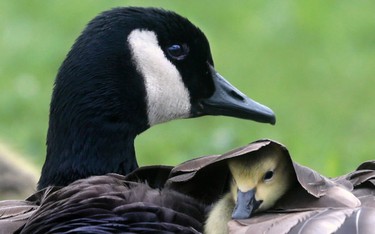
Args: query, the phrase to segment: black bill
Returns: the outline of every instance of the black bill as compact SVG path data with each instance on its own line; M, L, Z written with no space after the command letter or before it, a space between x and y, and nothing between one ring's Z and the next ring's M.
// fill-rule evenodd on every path
M201 100L202 110L203 115L221 115L234 117L252 120L259 122L266 123L275 124L276 120L274 112L269 108L251 99L245 95L226 80L209 64L215 87L215 91L213 95L206 99Z

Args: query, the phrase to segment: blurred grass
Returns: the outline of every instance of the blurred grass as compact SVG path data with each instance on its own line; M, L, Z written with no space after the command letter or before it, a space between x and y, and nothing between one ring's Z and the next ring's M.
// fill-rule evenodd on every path
M375 1L328 1L319 0L297 1L202 1L164 1L158 0L136 1L83 0L47 1L0 1L0 139L27 155L29 160L41 167L45 154L45 138L48 121L48 111L53 81L59 66L75 39L88 21L100 12L116 6L136 5L141 6L155 6L173 10L188 18L205 32L210 41L216 68L225 77L251 97L272 108L277 113L277 125L273 126L224 117L207 117L189 120L180 120L154 127L137 138L136 147L139 164L176 164L193 157L208 154L221 153L260 138L272 138L285 144L295 160L332 177L354 169L360 162L374 158L375 148L374 95L375 79Z

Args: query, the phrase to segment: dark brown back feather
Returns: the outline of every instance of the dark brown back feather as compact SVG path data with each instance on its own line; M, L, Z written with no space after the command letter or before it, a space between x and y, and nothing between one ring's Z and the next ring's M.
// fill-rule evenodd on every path
M41 190L35 193L25 200L10 200L0 201L0 234L6 234L13 233L25 224L30 217L39 207L41 200L48 196L48 195L59 188L55 187L52 187L50 188Z
M125 181L125 177L114 174L110 174L106 176L97 176L82 180L79 180L51 194L42 201L40 207L29 219L23 228L19 233L119 233L132 232L153 233L157 232L174 233L197 233L201 232L204 219L204 207L200 203L181 193L167 189L152 189L147 184Z

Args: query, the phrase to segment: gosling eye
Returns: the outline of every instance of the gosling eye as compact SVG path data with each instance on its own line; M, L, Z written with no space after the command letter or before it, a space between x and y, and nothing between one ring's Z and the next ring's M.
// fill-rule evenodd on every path
M185 44L174 44L168 47L167 48L167 52L170 57L176 60L181 60L185 59L189 52L189 47Z
M266 182L271 180L273 178L274 172L270 170L271 171L267 171L264 176L264 181L266 181Z

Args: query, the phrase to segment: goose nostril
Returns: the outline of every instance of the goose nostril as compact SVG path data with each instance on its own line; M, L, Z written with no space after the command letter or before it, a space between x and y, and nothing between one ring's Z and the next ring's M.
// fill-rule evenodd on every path
M244 101L245 100L244 97L243 97L233 90L231 90L230 92L229 90L229 95L236 99L240 101Z

